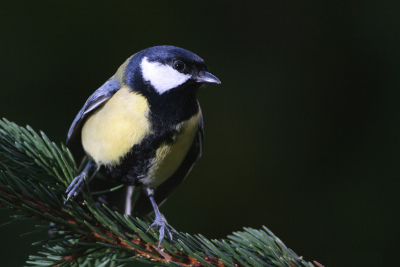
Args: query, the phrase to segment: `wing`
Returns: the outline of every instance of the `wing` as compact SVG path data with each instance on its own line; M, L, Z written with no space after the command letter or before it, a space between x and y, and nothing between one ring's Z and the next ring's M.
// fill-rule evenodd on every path
M158 206L162 205L165 201L177 188L180 184L186 177L194 165L201 156L202 152L203 142L204 136L203 119L201 115L199 127L197 134L193 143L182 163L176 172L172 176L159 186L156 188L154 196ZM133 205L133 211L142 214L148 214L152 212L153 208L146 194L141 191L138 194L134 204Z
M69 130L66 143L67 147L69 148L79 168L85 157L85 153L82 146L81 141L81 132L85 119L97 108L117 92L120 88L119 82L112 77L104 84L91 95L77 115L72 124Z

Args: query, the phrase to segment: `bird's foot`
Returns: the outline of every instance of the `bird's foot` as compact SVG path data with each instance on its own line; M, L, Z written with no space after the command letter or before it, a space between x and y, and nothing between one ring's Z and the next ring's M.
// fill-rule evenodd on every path
M157 228L159 231L159 239L158 248L159 248L164 238L165 233L166 234L168 238L172 241L173 238L171 233L167 226L167 222L165 218L161 213L160 215L156 216L155 220L150 226L146 232L147 232L152 228Z
M84 185L84 180L86 176L84 172L81 172L77 177L76 176L68 187L65 193L67 194L67 198L65 202L64 201L64 206L68 201L70 199L71 199L75 198L82 189Z

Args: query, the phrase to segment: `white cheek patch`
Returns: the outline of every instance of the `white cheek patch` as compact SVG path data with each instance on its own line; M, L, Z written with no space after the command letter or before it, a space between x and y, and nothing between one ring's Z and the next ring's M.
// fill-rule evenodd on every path
M184 83L191 78L191 75L181 73L171 67L172 66L162 64L158 62L149 62L147 57L144 57L141 64L142 75L145 81L149 82L160 95L170 90L171 89L175 88Z

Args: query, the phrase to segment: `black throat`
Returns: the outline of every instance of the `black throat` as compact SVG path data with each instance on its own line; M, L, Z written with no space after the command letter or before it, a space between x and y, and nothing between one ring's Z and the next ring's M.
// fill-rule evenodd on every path
M153 120L165 123L169 125L175 125L179 123L189 119L193 116L198 113L199 109L199 105L196 98L196 93L199 86L196 84L190 84L188 85L182 85L160 95L157 93L153 93L146 96L149 103L151 113L150 115Z
M155 127L159 126L162 128L166 128L173 127L177 124L189 119L199 112L199 105L196 98L196 94L201 84L189 80L185 83L162 94L159 94L148 82L144 82L140 74L135 78L131 87L135 91L143 95L148 101L150 109L150 119ZM157 132L157 129L152 129L156 132Z

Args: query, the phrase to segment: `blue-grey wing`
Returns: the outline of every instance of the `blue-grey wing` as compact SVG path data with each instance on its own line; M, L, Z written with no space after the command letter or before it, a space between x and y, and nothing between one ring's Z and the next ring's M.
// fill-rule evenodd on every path
M201 114L200 124L199 125L197 134L193 143L182 163L176 172L169 178L155 189L155 193L154 196L158 206L162 205L165 201L178 187L186 177L199 158L201 157L203 145L204 134L203 118ZM148 198L148 196L141 191L138 195L133 205L133 211L142 214L148 214L152 212L153 208Z
M112 77L104 84L91 95L77 115L74 120L68 132L66 144L69 149L74 157L75 161L79 167L85 157L85 153L82 146L81 141L81 132L85 119L95 110L99 107L107 100L115 94L120 88L119 82Z

